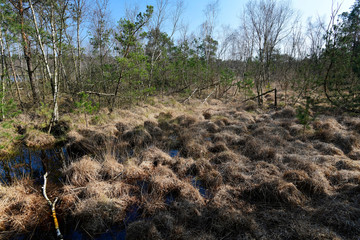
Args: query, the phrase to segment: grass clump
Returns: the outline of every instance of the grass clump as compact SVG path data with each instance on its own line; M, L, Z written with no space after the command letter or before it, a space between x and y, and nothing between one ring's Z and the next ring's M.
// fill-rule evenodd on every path
M286 183L285 181L277 180L273 180L275 181L264 182L260 184L254 186L244 191L244 196L250 200L256 202L262 202L270 204L277 204L281 203L288 204L294 206L298 206L303 204L305 200L305 196L299 191L293 183Z
M322 195L326 193L326 187L322 182L318 181L315 179L310 178L306 172L301 170L289 170L284 173L283 178L287 181L293 183L300 191L309 196L318 195Z
M2 235L6 238L7 232L9 238L14 233L32 232L38 225L42 225L45 221L49 221L48 208L41 194L35 189L32 180L24 179L14 183L10 186L6 186L0 185L0 229L1 231L0 236Z
M32 129L27 132L27 133L24 140L27 147L38 149L43 148L48 148L54 145L56 141L55 137L53 135L34 129Z
M75 186L84 186L86 183L93 182L98 180L100 176L101 164L97 161L89 157L90 156L86 156L73 163L68 167L64 170L65 175L66 175L69 182L71 184Z

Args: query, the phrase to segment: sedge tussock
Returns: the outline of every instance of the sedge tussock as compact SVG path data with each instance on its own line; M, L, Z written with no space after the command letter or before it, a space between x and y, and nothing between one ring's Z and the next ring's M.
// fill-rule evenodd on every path
M135 161L128 160L125 164L124 166L123 177L127 182L132 182L139 181L143 180L149 176L149 172L141 168L137 165Z
M222 185L223 181L222 175L216 170L214 169L210 171L205 173L204 175L200 176L199 176L202 181L204 184L206 188L211 189L215 189Z
M289 170L291 171L286 171L283 176L284 179L289 182L293 183L299 190L305 194L310 196L322 194L325 194L327 185L326 184L327 180L325 183L316 179L312 178L310 178L308 174L305 171L301 170Z
M65 169L64 168L64 173L67 177L70 183L76 186L84 186L86 183L98 180L100 176L101 164L97 161L93 159L88 156L86 156L75 162L73 162L70 166Z
M197 122L197 119L194 117L193 116L181 115L182 116L178 116L175 120L181 127L183 127L187 128L191 126L192 125Z
M145 220L141 220L141 221L134 222L129 225L127 229L127 233L126 238L128 240L146 240L150 239L153 240L158 239L162 239L161 235L152 222L149 222Z
M224 163L219 166L219 170L222 175L222 180L223 178L224 183L232 185L238 185L243 182L247 180L248 178L246 174L247 172L248 174L249 170L243 163L238 163L226 162L228 163Z
M169 156L170 155L166 153L159 149L155 147L150 147L141 153L141 157L140 157L142 161L148 161L153 162L153 163L155 166L160 165L168 165L170 166L175 164L176 163L176 159Z
M208 150L213 153L217 153L227 151L229 151L229 149L226 145L226 143L219 141L220 142L216 142L213 146L209 146Z
M214 196L211 201L210 204L213 208L218 208L237 209L241 209L239 208L246 210L246 202L242 199L241 198L242 193L242 189L238 187L234 187L229 185L224 184L219 187L219 188L214 195Z
M274 118L294 118L296 115L295 109L289 106L287 106L281 110L278 111L271 116Z
M95 198L94 197L83 200L77 204L74 213L74 217L78 218L81 222L82 226L88 231L94 233L103 231L107 230L109 225L121 222L125 218L126 214L126 209L128 205L129 199L113 199L102 197Z
M178 157L177 160L175 164L172 168L177 174L178 176L183 177L188 173L189 173L192 166L194 166L195 161L191 158L186 158Z
M29 132L25 138L25 145L31 148L44 148L51 147L55 142L55 137L49 134L37 130L33 130Z
M42 196L38 191L34 190L34 186L31 180L24 179L14 183L12 186L4 186L0 185L0 227L2 231L18 232L19 233L24 232L28 232L35 228L36 226L44 223L44 221L48 220L48 207Z
M191 184L187 182L182 182L180 186L180 191L179 198L187 201L201 205L203 205L205 204L205 200L204 199L200 193L198 189L197 189Z
M280 203L288 204L294 206L298 206L303 204L306 199L304 195L299 191L293 183L288 183L284 181L278 180L273 181L265 182L256 185L245 190L244 191L244 196L255 202L261 202L271 204L282 204Z
M236 163L239 162L238 155L237 155L231 151L226 151L217 154L211 159L211 163L212 162L216 164L219 164L227 162L232 162Z
M114 178L120 175L123 171L124 170L124 166L115 159L113 155L107 154L106 156L105 154L104 160L102 163L102 168L101 166L100 174L106 178Z
M167 193L175 189L181 188L180 181L172 170L164 166L160 166L155 169L150 178L150 184L155 191L159 193Z

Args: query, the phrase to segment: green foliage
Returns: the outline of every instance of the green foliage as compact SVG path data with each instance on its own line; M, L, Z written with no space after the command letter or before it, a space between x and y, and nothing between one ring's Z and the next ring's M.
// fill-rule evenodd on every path
M296 109L296 118L298 119L299 123L303 125L304 126L303 131L304 134L305 132L305 130L309 128L309 125L311 121L315 120L315 118L311 113L310 108L314 103L314 101L310 98L309 97L306 99L306 103L305 107L301 106L298 106Z
M78 111L78 112L83 113L91 114L98 110L99 107L98 104L93 104L91 100L89 99L89 95L84 92L80 92L78 95L79 97L79 101L75 102L75 105Z
M119 32L115 34L115 38L118 42L119 46L115 48L119 53L119 57L116 59L119 65L120 71L120 79L123 83L123 90L122 96L126 99L122 99L131 103L135 100L139 99L142 95L145 89L152 87L145 83L145 82L149 77L147 58L141 46L140 41L145 38L146 34L143 30L143 27L147 24L151 17L153 12L153 6L147 6L147 9L145 13L140 13L136 16L136 20L132 21L129 19L120 19L119 24Z
M222 70L220 74L220 78L222 86L223 85L231 85L233 82L235 78L235 73L228 68L226 68Z
M245 76L242 81L238 81L237 84L238 88L242 91L245 96L245 98L255 96L255 95L252 89L254 88L254 80L250 77L248 77L245 73Z
M326 64L326 69L323 76L323 84L325 93L329 101L334 105L346 110L360 112L360 41L359 37L360 31L360 1L357 0L350 12L346 12L340 15L340 18L337 24L332 26L325 36L326 40L326 48L322 56Z
M40 106L36 109L36 113L40 116L43 121L40 125L40 127L44 128L48 126L50 123L53 113L53 108L49 105L51 104L45 104L47 103L40 102Z
M78 92L79 101L76 101L75 104L76 107L78 112L84 114L85 118L86 125L88 128L88 125L87 114L91 114L98 110L99 109L99 105L97 104L93 104L91 100L89 99L89 95L84 92L80 92L79 94Z
M11 119L17 116L22 112L16 108L18 108L16 104L13 99L6 100L6 98L3 104L0 100L0 106L1 116L4 116L6 120L7 119ZM3 97L3 93L1 91L0 93L0 99L4 98Z
M7 121L2 123L2 128L7 129L9 129L13 127L13 121Z
M199 50L199 54L202 59L208 63L214 59L215 58L218 45L218 42L208 35L206 35L204 39L201 40L201 44L197 46L198 50Z
M103 113L99 114L98 114L92 117L90 123L91 121L91 124L95 125L99 125L106 124L109 120L109 116L107 114Z
M115 34L115 38L119 43L121 47L116 49L125 57L127 56L130 50L130 48L136 46L140 38L146 37L145 36L145 34L140 34L140 36L137 35L142 29L147 22L148 22L152 15L153 11L153 6L147 6L146 12L145 13L141 13L141 11L136 17L135 23L128 19L120 19L119 24L120 32Z

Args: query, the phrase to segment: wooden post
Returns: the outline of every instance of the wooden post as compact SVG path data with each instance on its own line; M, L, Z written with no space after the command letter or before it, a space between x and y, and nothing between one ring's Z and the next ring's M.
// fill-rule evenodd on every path
M276 110L277 108L277 90L275 87L274 91L275 99L274 100L274 104Z

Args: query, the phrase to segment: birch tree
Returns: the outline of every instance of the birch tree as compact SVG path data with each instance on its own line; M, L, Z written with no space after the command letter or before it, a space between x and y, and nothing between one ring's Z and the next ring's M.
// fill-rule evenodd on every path
M53 94L53 112L52 123L59 121L58 102L58 85L59 87L58 78L58 66L59 68L58 59L58 50L56 42L55 21L54 13L55 5L54 1L50 1L50 23L51 33L52 49L54 62L53 67L53 73L51 72L49 63L47 59L48 59L41 36L36 17L36 14L31 0L29 0L29 4L31 9L34 24L36 31L37 40L41 50L42 56L43 61L45 65L48 78L52 82L54 87Z

